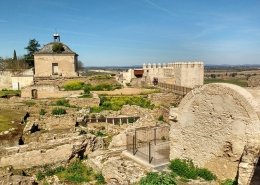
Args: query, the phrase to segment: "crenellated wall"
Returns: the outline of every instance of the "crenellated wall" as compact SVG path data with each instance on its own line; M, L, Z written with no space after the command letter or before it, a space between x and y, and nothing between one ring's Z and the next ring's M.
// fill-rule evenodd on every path
M204 66L203 62L176 62L174 63L170 63L164 64L166 63L160 64L161 63L156 64L152 64L148 63L149 64L143 64L144 74L144 76L152 81L155 77L159 79L159 81L163 81L163 79L169 77L174 79L176 85L188 87L192 88L198 85L203 85L204 81Z

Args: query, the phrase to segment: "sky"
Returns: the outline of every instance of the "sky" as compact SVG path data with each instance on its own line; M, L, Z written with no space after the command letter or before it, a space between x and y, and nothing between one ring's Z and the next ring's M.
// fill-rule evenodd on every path
M14 49L19 57L27 53L25 49L30 39L35 38L42 46L52 41L52 35L56 32L60 34L62 42L69 46L72 50L79 54L79 59L87 66L118 66L141 65L145 63L166 63L180 61L202 61L206 64L260 64L260 0L255 0L0 0L0 57L12 57Z

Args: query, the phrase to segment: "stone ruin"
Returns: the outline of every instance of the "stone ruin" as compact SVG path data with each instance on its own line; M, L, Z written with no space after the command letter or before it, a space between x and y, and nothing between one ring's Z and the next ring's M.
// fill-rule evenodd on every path
M204 66L203 62L177 62L173 63L166 63L168 64L163 63L162 66L160 63L156 64L152 64L148 63L149 64L143 64L143 68L144 72L143 76L149 80L152 81L156 77L159 81L167 83L170 79L173 79L173 83L176 85L181 86L193 88L198 85L203 85L204 81Z
M203 85L204 81L204 62L174 62L176 63L160 64L161 63L156 64L156 63L152 64L148 63L149 64L143 64L143 68L139 69L130 69L126 72L122 72L120 78L119 76L119 81L124 84L130 83L136 86L141 86L144 84L152 84L156 78L157 82L177 85L192 88L199 85Z
M185 96L178 108L172 108L170 114L171 123L170 138L170 159L180 158L191 159L197 166L207 168L212 171L221 179L237 179L239 184L244 185L249 184L254 173L259 156L260 142L260 106L254 97L245 89L235 85L222 83L215 83L202 86L194 89Z

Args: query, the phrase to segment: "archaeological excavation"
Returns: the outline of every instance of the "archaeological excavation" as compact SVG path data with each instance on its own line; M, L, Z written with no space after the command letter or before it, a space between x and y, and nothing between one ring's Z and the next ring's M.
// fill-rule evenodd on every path
M238 67L234 69L206 66L202 61L181 61L165 63L149 63L136 67L90 68L80 66L79 55L62 42L60 35L55 33L52 41L37 49L32 56L34 66L27 66L21 61L14 61L10 64L5 61L1 62L0 82L0 184L27 185L74 185L79 184L104 185L216 185L260 185L260 89L259 85L260 69L252 67L242 69ZM20 66L24 64L27 68L16 68Z

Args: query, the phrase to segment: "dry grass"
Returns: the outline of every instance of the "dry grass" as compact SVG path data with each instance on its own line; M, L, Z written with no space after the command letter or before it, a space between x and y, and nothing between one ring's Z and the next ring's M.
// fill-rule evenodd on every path
M24 113L20 112L9 110L0 109L0 132L5 131L9 129L15 127L13 128L17 127L17 122L21 121L21 116L22 118L23 114ZM11 123L11 121L15 121L15 123Z
M112 95L143 95L153 93L158 93L158 89L152 89L136 88L124 88L120 89L117 89L113 91L92 91L97 94Z

